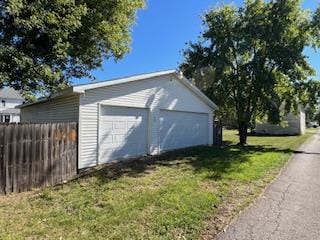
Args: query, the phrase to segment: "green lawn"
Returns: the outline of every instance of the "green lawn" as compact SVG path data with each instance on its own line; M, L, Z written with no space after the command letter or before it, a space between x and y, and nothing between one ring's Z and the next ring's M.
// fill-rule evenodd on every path
M156 239L195 239L210 236L221 229L238 211L252 201L275 176L290 157L293 151L310 136L310 132L304 136L296 137L249 137L250 146L243 148L232 145L225 147L202 147L168 154L157 159L141 162L124 163L101 171L90 176L59 187L46 189L37 193L23 194L0 198L0 239ZM234 144L237 139L234 131L225 131L225 140Z

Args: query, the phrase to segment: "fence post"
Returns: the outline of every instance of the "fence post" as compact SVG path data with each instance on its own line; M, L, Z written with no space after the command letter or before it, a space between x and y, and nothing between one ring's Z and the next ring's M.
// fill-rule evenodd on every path
M222 145L223 143L223 137L222 130L223 132L222 126L222 122L220 121L214 121L213 128L213 144L216 145Z

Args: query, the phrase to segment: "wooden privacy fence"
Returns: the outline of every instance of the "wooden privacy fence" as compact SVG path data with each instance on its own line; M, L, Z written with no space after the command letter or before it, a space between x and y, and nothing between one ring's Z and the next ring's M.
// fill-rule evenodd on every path
M8 194L14 192L21 192L30 190L36 188L60 184L73 178L77 173L77 123L59 123L37 124L0 124L0 194Z

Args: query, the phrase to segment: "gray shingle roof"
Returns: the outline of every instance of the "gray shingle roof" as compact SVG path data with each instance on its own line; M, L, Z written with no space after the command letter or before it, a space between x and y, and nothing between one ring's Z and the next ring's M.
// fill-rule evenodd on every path
M20 93L12 88L3 88L1 89L0 90L0 99L11 99L24 100L24 99L20 94Z

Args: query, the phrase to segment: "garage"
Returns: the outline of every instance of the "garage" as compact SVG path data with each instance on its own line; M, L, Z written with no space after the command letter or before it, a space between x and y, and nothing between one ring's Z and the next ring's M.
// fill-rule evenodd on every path
M207 145L209 144L209 140L208 133L209 135L208 126L209 116L205 113L197 113L180 111L160 110L160 150L161 152L175 149L191 147L192 146Z
M136 157L146 155L147 153L148 141L147 143L148 135L148 112L146 109L138 108L118 107L110 106L101 106L100 126L99 134L100 138L99 155L99 163L102 164L111 161Z
M219 108L181 73L174 70L169 70L132 76L104 81L85 84L68 88L51 96L52 97L21 106L21 116L22 122L34 122L38 123L49 122L78 122L78 169L85 169L113 161L124 160L149 155L157 155L163 152L171 150L203 145L211 145L213 141L213 127L214 111Z

